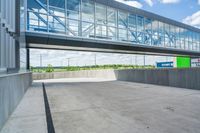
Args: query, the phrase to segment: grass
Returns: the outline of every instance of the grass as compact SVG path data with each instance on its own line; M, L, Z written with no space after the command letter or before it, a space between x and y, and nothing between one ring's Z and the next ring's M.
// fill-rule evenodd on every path
M126 69L151 69L156 67L154 66L149 66L151 65L146 66L130 65L104 65L88 66L79 66L81 67L77 66L63 67L54 67L51 65L46 66L48 67L31 67L31 71L36 73L55 72L59 72L74 71L89 70L96 70L111 69L117 70Z

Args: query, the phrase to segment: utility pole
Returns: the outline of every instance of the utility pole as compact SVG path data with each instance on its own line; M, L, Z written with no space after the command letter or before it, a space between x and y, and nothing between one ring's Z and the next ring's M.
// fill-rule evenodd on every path
M137 54L135 57L135 65L137 65Z
M97 64L96 53L94 55L94 61L96 62L94 62L96 67Z
M131 60L131 65L133 65L133 56L132 54L130 60L131 58L130 62Z
M144 54L144 68L146 64L145 56Z
M66 58L68 61L68 68L70 65L70 58Z
M42 54L40 54L40 67L42 67Z

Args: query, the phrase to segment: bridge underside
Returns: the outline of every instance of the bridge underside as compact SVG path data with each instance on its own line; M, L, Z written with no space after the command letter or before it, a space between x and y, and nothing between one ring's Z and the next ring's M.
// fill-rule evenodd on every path
M30 32L25 32L27 47L28 49L32 48L41 49L46 49L67 50L83 51L102 52L122 53L127 54L140 54L159 55L178 56L182 56L199 57L200 53L199 52L191 51L180 50L169 48L155 47L144 45L136 45L132 44L123 42L116 42L104 40L96 40L81 38L68 37L60 35L47 34Z

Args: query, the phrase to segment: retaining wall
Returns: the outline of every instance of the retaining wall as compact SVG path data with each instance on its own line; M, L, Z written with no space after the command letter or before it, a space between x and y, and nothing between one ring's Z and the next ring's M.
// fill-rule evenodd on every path
M184 88L200 90L200 68L191 68L189 69L152 69L144 70L146 69L136 70L121 70L115 71L116 79L118 80L125 81L129 81L143 83L151 84L168 86Z
M123 81L127 81L143 83L160 85L176 87L193 89L197 89L200 90L200 68L191 68L187 69L139 69L119 70L90 70L70 72L66 72L48 73L34 73L33 75L33 79L36 80L45 79L66 78L106 78L119 80Z
M31 85L32 81L32 74L30 73L18 73L16 74L0 75L0 131L1 129L5 123L16 107L24 95L29 86Z
M33 80L49 79L66 78L103 78L116 79L115 72L114 70L84 70L80 71L76 71L62 72L45 73L33 73Z

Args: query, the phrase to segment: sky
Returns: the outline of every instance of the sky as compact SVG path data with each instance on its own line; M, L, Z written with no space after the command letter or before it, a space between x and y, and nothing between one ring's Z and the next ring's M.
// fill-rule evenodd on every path
M54 66L64 66L68 65L68 61L69 61L69 65L78 66L90 65L94 65L95 63L95 58L96 60L96 64L100 65L103 64L135 64L144 65L142 64L150 65L154 65L156 61L170 61L174 59L171 57L165 57L147 56L139 55L127 55L123 54L103 53L82 52L72 51L68 51L46 50L42 50L32 49L31 52L31 58L30 56L31 62L31 66L48 66L46 65L51 64ZM195 27L200 28L200 0L116 0L116 1L144 10L175 20ZM41 59L42 63L40 61Z

